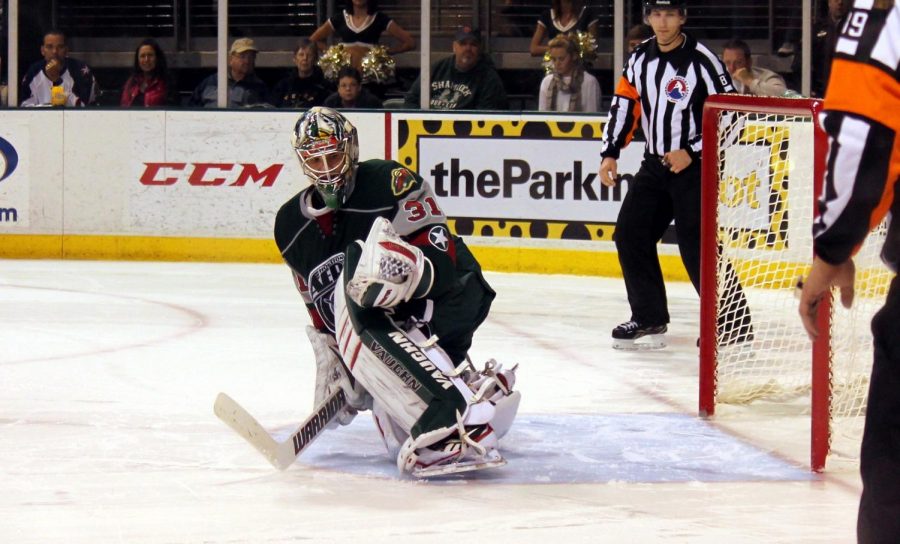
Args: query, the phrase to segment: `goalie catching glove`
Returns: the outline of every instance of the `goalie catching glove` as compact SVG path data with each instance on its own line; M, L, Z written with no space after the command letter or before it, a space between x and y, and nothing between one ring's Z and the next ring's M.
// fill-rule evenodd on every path
M401 303L427 295L431 288L433 280L433 270L431 262L426 258L420 249L404 241L395 231L387 219L380 217L375 220L362 247L359 263L353 276L346 285L347 295L357 304L366 308L376 307L391 308Z

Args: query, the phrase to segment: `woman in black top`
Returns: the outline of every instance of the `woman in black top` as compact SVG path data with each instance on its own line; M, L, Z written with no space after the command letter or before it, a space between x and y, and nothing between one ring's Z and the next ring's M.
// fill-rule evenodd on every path
M591 34L596 38L598 19L596 15L584 5L583 0L551 0L551 9L544 11L539 18L530 45L530 52L532 56L543 56L548 48L547 43L558 35L574 32L586 32Z
M397 42L387 52L392 55L411 50L415 47L415 39L395 21L382 12L378 11L377 0L346 0L345 9L339 14L332 17L316 30L310 39L318 44L320 51L324 51L327 39L335 34L350 52L353 66L359 69L362 57L377 44L382 34L385 32Z

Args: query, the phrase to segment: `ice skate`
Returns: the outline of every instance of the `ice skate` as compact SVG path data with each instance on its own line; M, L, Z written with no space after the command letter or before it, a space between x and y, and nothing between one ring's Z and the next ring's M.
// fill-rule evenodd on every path
M613 344L613 349L628 350L654 350L666 347L665 336L667 329L667 324L649 326L633 320L630 320L614 328L612 332Z
M407 439L398 456L398 468L417 478L427 478L504 466L506 461L497 449L497 437L490 425L479 425L474 427L465 428L461 434L454 428L444 428L422 435L417 440ZM437 436L446 435L443 439L424 447L416 447L416 444L428 441L433 438L427 435Z

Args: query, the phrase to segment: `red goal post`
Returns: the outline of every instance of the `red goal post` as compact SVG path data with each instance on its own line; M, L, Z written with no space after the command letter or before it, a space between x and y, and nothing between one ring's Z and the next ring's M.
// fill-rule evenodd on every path
M704 417L715 415L718 390L743 380L738 402L751 402L783 387L803 393L803 386L777 384L781 368L767 368L758 350L771 350L776 365L780 347L774 336L790 335L791 348L802 359L807 351L811 422L811 469L822 471L830 444L830 300L821 307L819 315L821 335L814 345L802 344L802 327L793 302L796 330L790 330L790 303L784 300L813 258L811 244L812 212L822 183L827 140L816 119L822 105L820 100L758 97L722 94L709 97L704 106L702 182L699 413ZM720 347L717 340L718 317L720 313L721 261L730 258L746 291L761 290L759 303L748 296L756 339L750 346ZM744 215L723 219L719 212L731 207ZM723 383L726 363L740 369L728 375L729 384ZM805 216L793 207L799 199L808 199L801 208L810 214ZM770 304L780 315L772 318L766 305ZM803 360L791 364L803 373ZM799 188L801 178L810 186ZM777 328L768 320L779 320ZM726 353L730 349L738 355Z

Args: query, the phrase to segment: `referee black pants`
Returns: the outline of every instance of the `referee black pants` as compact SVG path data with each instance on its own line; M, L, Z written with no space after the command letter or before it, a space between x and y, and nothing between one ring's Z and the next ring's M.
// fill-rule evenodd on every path
M700 161L695 160L682 172L675 174L662 164L658 156L646 155L640 168L629 186L618 215L614 239L632 313L631 319L646 325L660 325L669 323L666 292L656 246L674 218L677 241L682 261L696 292L700 291L700 258L701 176ZM726 264L723 297L720 303L719 330L728 337L745 337L751 330L749 313L743 291L730 264Z
M863 487L857 526L858 542L866 544L900 542L900 338L898 324L900 320L900 275L892 280L885 306L873 317L872 328L874 347L874 359L869 390L861 452L860 465Z

